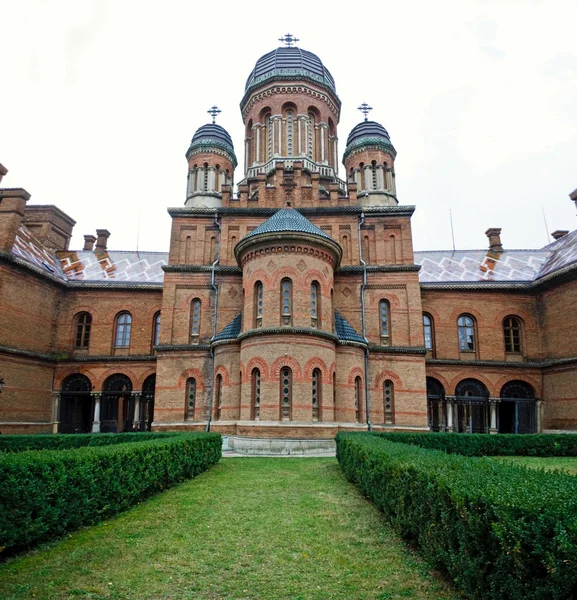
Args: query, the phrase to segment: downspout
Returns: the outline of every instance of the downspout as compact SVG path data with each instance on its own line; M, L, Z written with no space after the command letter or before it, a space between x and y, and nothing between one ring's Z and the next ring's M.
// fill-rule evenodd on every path
M221 227L218 210L215 215L215 224L218 229L217 244L217 253L216 260L212 263L211 282L211 286L214 291L215 295L214 297L213 334L211 341L210 355L211 359L211 373L210 375L211 389L209 401L209 413L207 422L206 431L210 431L213 410L214 390L214 381L215 363L214 350L212 343L217 333L218 295L218 287L215 282L215 277L216 267L220 260L221 240Z
M358 241L360 262L363 268L363 282L361 288L362 331L362 335L366 344L364 351L365 393L366 415L366 421L368 426L368 430L372 432L372 425L370 421L369 408L369 358L368 341L366 337L365 306L364 294L367 283L367 278L366 263L363 259L361 236L361 228L364 223L365 217L364 212L361 211L358 228Z

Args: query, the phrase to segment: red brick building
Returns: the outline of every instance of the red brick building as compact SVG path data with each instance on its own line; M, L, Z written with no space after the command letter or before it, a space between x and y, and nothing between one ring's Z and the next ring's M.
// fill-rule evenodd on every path
M29 196L24 189L0 188L0 376L4 381L0 399L1 433L209 429L228 434L238 450L254 447L282 451L324 446L340 429L427 429L463 432L521 432L577 428L577 318L573 309L577 293L577 232L554 232L554 243L537 250L507 250L501 246L499 229L489 229L487 250L413 252L411 226L414 207L398 204L395 183L395 149L384 126L365 119L349 133L344 152L345 181L338 177L338 126L341 106L333 78L316 55L296 47L282 47L260 57L248 79L240 107L245 127L243 178L235 189L233 176L237 161L230 134L214 122L198 129L187 152L188 184L184 206L169 209L173 227L168 253L109 251L107 230L85 236L84 250L68 249L74 221L56 207L27 205Z

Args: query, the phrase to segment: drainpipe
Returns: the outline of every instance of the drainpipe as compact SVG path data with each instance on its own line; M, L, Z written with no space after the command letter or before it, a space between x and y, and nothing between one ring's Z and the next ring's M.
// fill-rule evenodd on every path
M215 282L215 271L220 259L221 241L221 226L218 213L218 210L215 215L215 224L218 229L217 244L217 255L215 260L212 265L211 282L211 286L215 293L213 323L214 323L213 334L211 341L210 355L211 359L211 375L210 373L211 390L209 402L209 413L206 429L207 433L210 429L212 419L214 392L214 380L215 364L214 349L212 346L212 342L216 336L217 332L218 297L218 287Z
M369 408L369 383L368 379L369 375L369 356L368 341L366 337L365 306L364 294L367 283L366 263L363 259L361 236L361 228L364 223L365 217L364 212L361 211L358 228L358 241L360 262L363 268L363 282L361 288L362 331L362 335L367 345L364 350L365 393L366 415L366 421L368 426L368 430L372 432L372 425L370 421Z

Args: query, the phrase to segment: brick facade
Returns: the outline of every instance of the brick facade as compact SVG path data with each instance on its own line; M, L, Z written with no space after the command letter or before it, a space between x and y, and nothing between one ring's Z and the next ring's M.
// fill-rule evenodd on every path
M397 203L394 164L396 153L384 127L366 120L352 130L345 151L346 182L337 177L339 102L332 80L315 56L295 65L290 77L257 63L241 104L246 136L244 175L235 194L232 177L236 160L230 136L216 124L199 128L187 153L189 183L184 206L169 209L173 222L167 254L116 253L107 249L108 231L89 236L84 251L67 250L74 221L54 206L26 206L29 196L23 189L0 189L0 376L5 380L0 400L1 433L65 431L101 431L151 428L157 430L212 430L248 438L331 439L339 430L438 429L509 431L522 421L530 429L577 429L577 318L574 311L577 283L570 253L573 233L536 252L546 276L532 275L517 265L524 256L507 254L500 245L499 229L488 230L490 249L461 258L414 252L410 220L415 208ZM499 279L499 274L509 262L522 275ZM297 60L288 50L283 60ZM514 398L500 399L514 388Z

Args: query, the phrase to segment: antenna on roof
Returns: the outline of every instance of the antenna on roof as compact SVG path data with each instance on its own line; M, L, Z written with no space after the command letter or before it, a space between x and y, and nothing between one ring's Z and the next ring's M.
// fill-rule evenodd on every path
M285 43L285 47L293 47L293 43L294 44L300 40L288 32L284 37L278 39L278 41L284 42Z
M541 208L542 210L543 218L545 226L546 232L546 240L547 240L546 244L549 244L550 242L550 238L549 233L548 226L544 209L543 205Z
M371 107L366 103L362 103L358 108L357 110L361 111L363 113L365 122L368 121L368 113L374 109Z
M452 238L452 253L451 258L453 258L455 251L455 246L454 229L453 225L452 212L451 208L449 208L450 221Z
M216 105L214 105L206 112L211 115L212 119L212 124L216 124L215 123L216 116L222 112Z
M139 245L140 225L140 210L138 211L137 224L137 230L136 249L137 255L139 260L140 260L139 249Z

